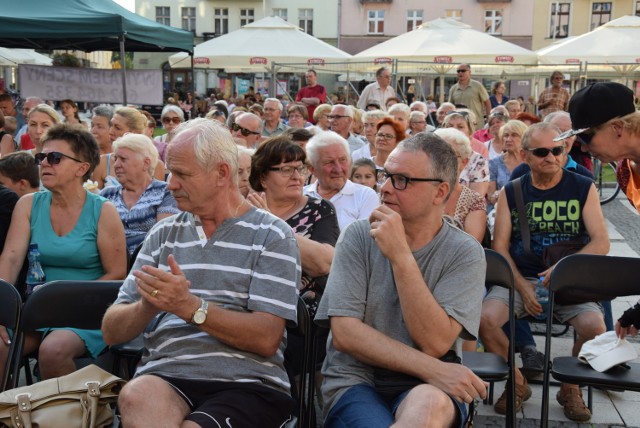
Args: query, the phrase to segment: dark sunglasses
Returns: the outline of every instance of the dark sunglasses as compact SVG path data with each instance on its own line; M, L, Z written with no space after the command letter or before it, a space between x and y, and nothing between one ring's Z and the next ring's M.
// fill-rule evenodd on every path
M240 130L241 134L246 137L246 136L253 135L262 135L258 132L251 131L241 126L236 123L235 122L232 126L233 131L236 132L239 130Z
M587 130L589 131L586 131L576 135L576 139L577 139L579 143L583 144L588 145L590 144L592 139L595 134L596 133L591 130Z
M464 69L458 69L457 68L456 73L463 73L468 71L470 70Z
M527 148L526 150L532 153L535 157L543 158L547 157L550 152L555 156L559 156L564 153L565 148L563 144L552 148L551 149L547 148Z
M60 163L63 157L65 157L80 163L84 163L85 161L80 160L60 152L54 152L42 153L38 153L34 155L36 165L41 165L45 158L50 165L56 165Z
M178 123L179 125L182 121L182 119L178 117L169 118L171 117L165 117L161 119L161 120L163 124L168 124L172 122L177 125Z

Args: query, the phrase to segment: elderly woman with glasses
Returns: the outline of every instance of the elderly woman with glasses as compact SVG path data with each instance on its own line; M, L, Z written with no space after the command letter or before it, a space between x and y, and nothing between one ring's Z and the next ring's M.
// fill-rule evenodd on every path
M265 209L285 221L293 228L300 251L302 272L300 295L314 315L325 287L334 253L334 247L340 232L336 213L332 204L323 199L319 199L303 194L303 185L307 176L306 155L304 150L292 142L287 135L282 134L268 139L258 147L252 159L250 176L249 180L252 188L258 193L249 194L247 200L257 207ZM294 355L291 361L300 361L303 350L302 339L293 335L287 338L289 342L286 353ZM317 361L320 365L324 358L328 329L317 336ZM295 374L299 373L301 367L293 367Z
M372 158L373 161L378 169L382 170L389 155L402 140L406 138L405 127L400 122L390 117L385 117L377 123L377 132L375 135L375 143L376 153Z
M128 133L113 143L113 160L115 173L120 185L105 188L99 193L114 204L124 226L128 251L131 255L137 246L142 243L147 233L158 221L179 212L175 200L167 188L167 183L153 178L153 173L158 161L158 152L150 139L146 135Z
M127 133L143 134L148 125L148 118L138 110L130 107L120 107L114 111L111 121L109 135L113 142ZM100 163L96 168L92 177L97 183L99 189L111 186L117 186L119 183L115 175L114 163L112 161L112 152L101 156ZM154 177L160 180L164 180L165 170L163 162L159 162L154 171Z
M113 205L103 198L84 189L83 184L99 162L99 149L96 140L88 131L77 126L58 124L49 129L42 141L43 150L35 155L35 162L40 165L40 180L46 190L24 196L17 203L0 261L0 277L15 284L31 243L37 244L41 263L47 281L62 280L116 280L125 278L127 265L127 256L124 231L117 212ZM100 330L82 330L67 328L53 328L27 334L24 346L24 355L29 354L39 349L38 356L42 378L51 378L67 374L76 370L74 358L88 354L95 358L106 348ZM4 367L9 341L5 327L0 327L0 367Z
M490 160L489 164L490 174L490 179L487 199L491 208L497 201L499 192L510 179L512 171L523 162L520 151L522 138L528 126L519 120L511 120L500 128L499 134L501 140L504 144L504 152L499 156Z
M454 128L460 131L470 140L473 151L469 160L459 177L460 182L474 190L484 197L487 193L489 180L489 171L487 158L474 149L473 143L471 136L473 129L472 120L469 112L465 111L452 111L445 116L444 123L444 128ZM486 150L487 150L483 143L478 143Z

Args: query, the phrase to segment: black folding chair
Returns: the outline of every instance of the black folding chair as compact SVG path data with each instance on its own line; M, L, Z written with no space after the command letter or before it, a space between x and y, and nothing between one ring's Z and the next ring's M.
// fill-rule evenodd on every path
M21 328L20 323L22 304L22 300L19 293L15 287L10 283L0 279L0 325L13 330L13 337L10 345L8 351L7 359L3 368L2 380L0 386L0 392L17 387L17 376L20 364L20 355L18 352L17 345L21 340Z
M100 329L103 316L110 305L116 300L122 281L52 281L45 284L36 291L30 295L23 307L21 322L21 328L23 333L31 332L37 329L50 327L55 328L69 327L81 329ZM16 345L19 349L16 355L21 355L24 344L24 334ZM29 366L25 366L25 371L29 370Z
M506 427L516 427L516 417L514 409L515 403L515 385L514 340L509 340L508 363L499 355L487 352L463 352L463 364L470 369L479 377L489 383L488 403L492 405L494 384L497 381L507 380L508 395L507 406L507 416ZM504 257L494 250L485 249L485 254L487 266L485 281L487 289L493 286L499 286L509 289L509 305L510 335L514 338L514 282L513 275L510 265ZM472 425L475 408L473 402L470 406L468 423Z
M638 281L638 272L640 272L640 258L614 257L583 254L575 254L562 259L555 267L551 275L549 299L550 310L553 310L555 294L561 291L577 297L588 296L595 301L610 300L622 296L631 296L639 294ZM588 386L588 408L592 410L592 398L591 387L635 391L640 393L640 364L628 362L628 368L616 366L605 372L601 373L593 369L588 365L580 362L577 357L555 357L551 363L548 357L545 361L544 382L541 416L541 427L546 428L548 424L549 398L549 385L551 376L561 382ZM545 354L549 355L551 344L551 334L546 335ZM550 319L546 331L550 331Z

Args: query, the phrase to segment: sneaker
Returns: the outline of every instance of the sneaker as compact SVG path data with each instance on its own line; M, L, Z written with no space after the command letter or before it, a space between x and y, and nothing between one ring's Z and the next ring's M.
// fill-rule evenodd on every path
M524 378L524 383L521 385L516 384L515 397L515 412L519 411L522 407L524 401L527 401L531 396L532 392L529 386L526 378ZM508 386L499 398L494 405L494 410L499 414L504 415L507 413L508 393Z
M521 359L523 364L521 370L524 376L529 379L544 372L544 360L545 356L535 348L527 348L520 352Z
M582 393L580 389L576 387L565 387L564 384L558 392L556 397L558 402L564 407L564 414L569 419L576 422L585 422L590 420L591 414L582 397Z

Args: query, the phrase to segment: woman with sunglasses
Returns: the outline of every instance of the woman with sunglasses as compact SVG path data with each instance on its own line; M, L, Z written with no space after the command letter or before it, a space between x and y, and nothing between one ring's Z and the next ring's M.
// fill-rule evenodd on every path
M489 210L491 210L497 201L499 193L503 186L508 182L514 169L522 163L521 150L521 141L527 127L524 123L516 120L510 120L505 125L500 128L499 136L504 144L504 152L499 156L489 161L490 179L487 200L490 203Z
M285 221L293 228L300 251L302 270L302 277L300 287L300 295L310 309L313 316L325 287L333 256L335 244L340 233L336 213L332 204L324 200L303 195L303 186L307 172L305 152L285 135L280 135L269 139L260 145L252 159L250 178L251 187L258 193L250 193L247 200L259 208L265 209ZM301 361L303 353L303 339L292 335L288 339L286 354L292 355L289 361ZM316 335L316 343L318 370L324 359L328 330ZM295 374L300 373L300 367L292 367Z
M485 197L488 189L489 173L488 161L487 157L478 152L474 146L472 137L473 129L473 123L469 111L456 111L448 112L444 119L444 128L454 128L462 132L470 141L473 152L468 162L459 177L460 182ZM483 144L478 142L486 151L488 150Z
M110 138L114 141L127 133L143 134L148 124L148 118L136 109L129 107L120 107L114 111L111 121L109 132ZM98 189L111 186L118 186L119 183L115 175L114 163L112 160L112 153L100 156L100 164L96 167L92 177L97 183ZM154 178L160 180L164 180L165 176L165 168L162 162L159 161L154 171Z
M127 257L123 227L116 210L113 205L101 197L85 190L82 185L99 162L99 148L94 138L88 131L76 126L60 124L49 129L42 142L43 150L35 155L36 163L40 164L40 179L46 190L26 195L19 200L15 208L6 243L0 258L0 277L14 283L17 278L30 244L37 244L40 255L40 260L47 281L62 280L117 280L126 277ZM39 349L38 357L41 375L44 379L65 375L76 370L74 358L88 354L95 358L106 348L100 330L81 330L68 328L52 329L27 334L24 349L25 356ZM0 367L4 367L9 337L4 327L0 327Z
M164 163L164 159L166 148L173 138L176 132L174 132L178 125L184 122L184 113L182 109L174 105L166 105L163 109L161 115L161 123L166 132L165 134L158 136L154 138L154 144L158 150L161 159Z
M484 143L488 150L489 160L493 159L502 155L504 148L504 144L500 137L500 128L509 121L509 117L507 115L500 112L496 112L491 114L488 119L488 130L491 138L486 142Z

